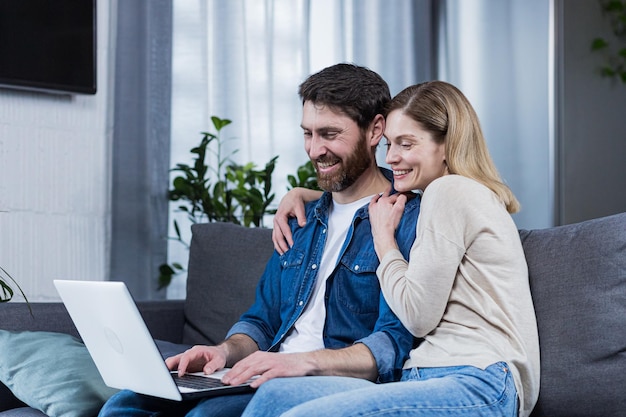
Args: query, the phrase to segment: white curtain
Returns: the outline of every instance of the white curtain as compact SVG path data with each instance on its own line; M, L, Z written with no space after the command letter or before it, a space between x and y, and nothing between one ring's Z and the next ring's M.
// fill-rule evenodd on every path
M554 222L554 121L553 75L552 2L543 0L444 0L440 38L440 77L458 86L473 104L479 116L490 151L501 174L521 202L522 210L513 216L519 228L539 228L551 226Z
M430 0L210 0L206 1L178 0L174 3L174 22L171 167L180 162L191 163L190 149L201 141L200 131L213 131L209 116L214 115L234 121L223 132L225 138L233 138L225 143L224 154L239 149L232 158L239 163L252 162L261 167L275 155L279 155L273 180L276 203L286 192L288 174L293 174L298 166L307 161L300 125L301 107L297 93L298 85L310 74L335 63L352 62L366 66L379 73L389 83L392 95L411 84L432 78L431 19ZM181 245L171 242L168 252L169 261L186 264L187 252ZM167 293L172 298L184 297L184 277L177 277ZM179 219L187 236L184 217L171 211L169 217ZM379 156L379 162L384 162L384 157Z

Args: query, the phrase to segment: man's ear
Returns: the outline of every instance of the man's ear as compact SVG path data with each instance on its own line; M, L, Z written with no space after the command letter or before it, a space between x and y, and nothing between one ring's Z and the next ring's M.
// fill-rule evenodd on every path
M369 139L370 143L369 143L371 147L376 147L379 143L383 136L386 124L385 118L381 114L377 114L374 119L370 125L371 126L368 139Z

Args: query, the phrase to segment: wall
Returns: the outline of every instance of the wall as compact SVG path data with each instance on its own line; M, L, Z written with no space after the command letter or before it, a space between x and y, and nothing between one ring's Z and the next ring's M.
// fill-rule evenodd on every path
M31 301L58 300L52 281L57 278L103 280L108 278L109 259L110 179L112 124L111 66L114 46L109 38L110 17L116 1L99 1L97 12L98 21L97 64L98 90L97 95L56 95L5 89L0 89L0 212L0 265L17 280Z
M110 278L112 202L113 73L115 52L110 29L116 25L117 1L98 1L98 93L94 96L64 96L0 89L0 265L17 278L31 301L58 299L51 280L58 278L104 280ZM623 190L626 179L626 124L623 117L626 106L626 87L595 76L596 57L589 52L589 41L607 28L596 1L584 0L553 0L556 7L558 64L557 103L559 111L557 117L558 154L562 156L559 163L557 223L568 223L619 212L626 211L626 194ZM123 266L115 277L128 276L129 266ZM136 258L150 255L154 250L147 247ZM117 240L127 240L125 234ZM126 144L137 138L129 137Z
M559 161L559 184L557 224L566 224L626 211L626 118L626 84L603 78L598 75L597 68L603 62L600 56L590 51L591 40L598 36L610 37L610 25L600 10L599 2L586 0L561 0L556 3L557 34L556 39L558 56L557 69L561 76L557 78L557 129Z

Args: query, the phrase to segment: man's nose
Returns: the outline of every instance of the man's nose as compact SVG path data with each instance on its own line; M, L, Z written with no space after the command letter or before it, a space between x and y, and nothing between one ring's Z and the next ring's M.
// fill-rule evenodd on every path
M313 134L310 141L309 148L309 157L312 159L316 159L326 154L327 150L325 144L323 140L319 135Z

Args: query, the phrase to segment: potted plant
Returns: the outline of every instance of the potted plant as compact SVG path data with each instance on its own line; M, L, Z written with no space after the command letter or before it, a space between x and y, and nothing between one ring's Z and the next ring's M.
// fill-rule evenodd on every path
M237 150L226 156L222 154L221 130L232 122L229 120L214 116L211 118L216 134L204 132L200 144L189 151L195 156L193 165L177 164L171 171L180 173L173 181L169 194L169 200L179 202L178 211L186 213L190 223L225 221L249 227L263 227L264 217L275 213L275 209L269 208L275 197L272 191L272 176L278 156L273 157L260 171L252 162L242 165L234 163L230 158ZM289 188L298 187L318 189L316 172L311 162L307 162L298 167L295 175L288 175ZM170 264L164 264L159 267L159 289L167 287L175 275L185 270L180 263L175 262ZM189 245L182 236L178 222L173 220L175 236L168 239L178 241L188 249ZM211 152L217 161L216 167L207 166L206 159Z
M232 122L229 120L214 116L210 118L217 133L203 132L200 144L189 151L196 156L192 165L179 163L171 170L180 174L174 180L168 194L170 201L179 202L178 211L186 213L189 221L193 224L201 222L230 222L248 227L263 227L263 217L276 211L268 208L274 199L272 191L272 176L278 156L272 158L263 169L259 169L252 163L241 165L234 163L231 158L235 151L226 156L222 154L222 142L221 133L223 128ZM167 287L173 276L184 270L180 263L164 264L159 267L159 289ZM183 239L177 220L173 220L175 236L169 238L181 243L188 248L189 244ZM217 162L215 166L207 165L206 158L212 152Z

